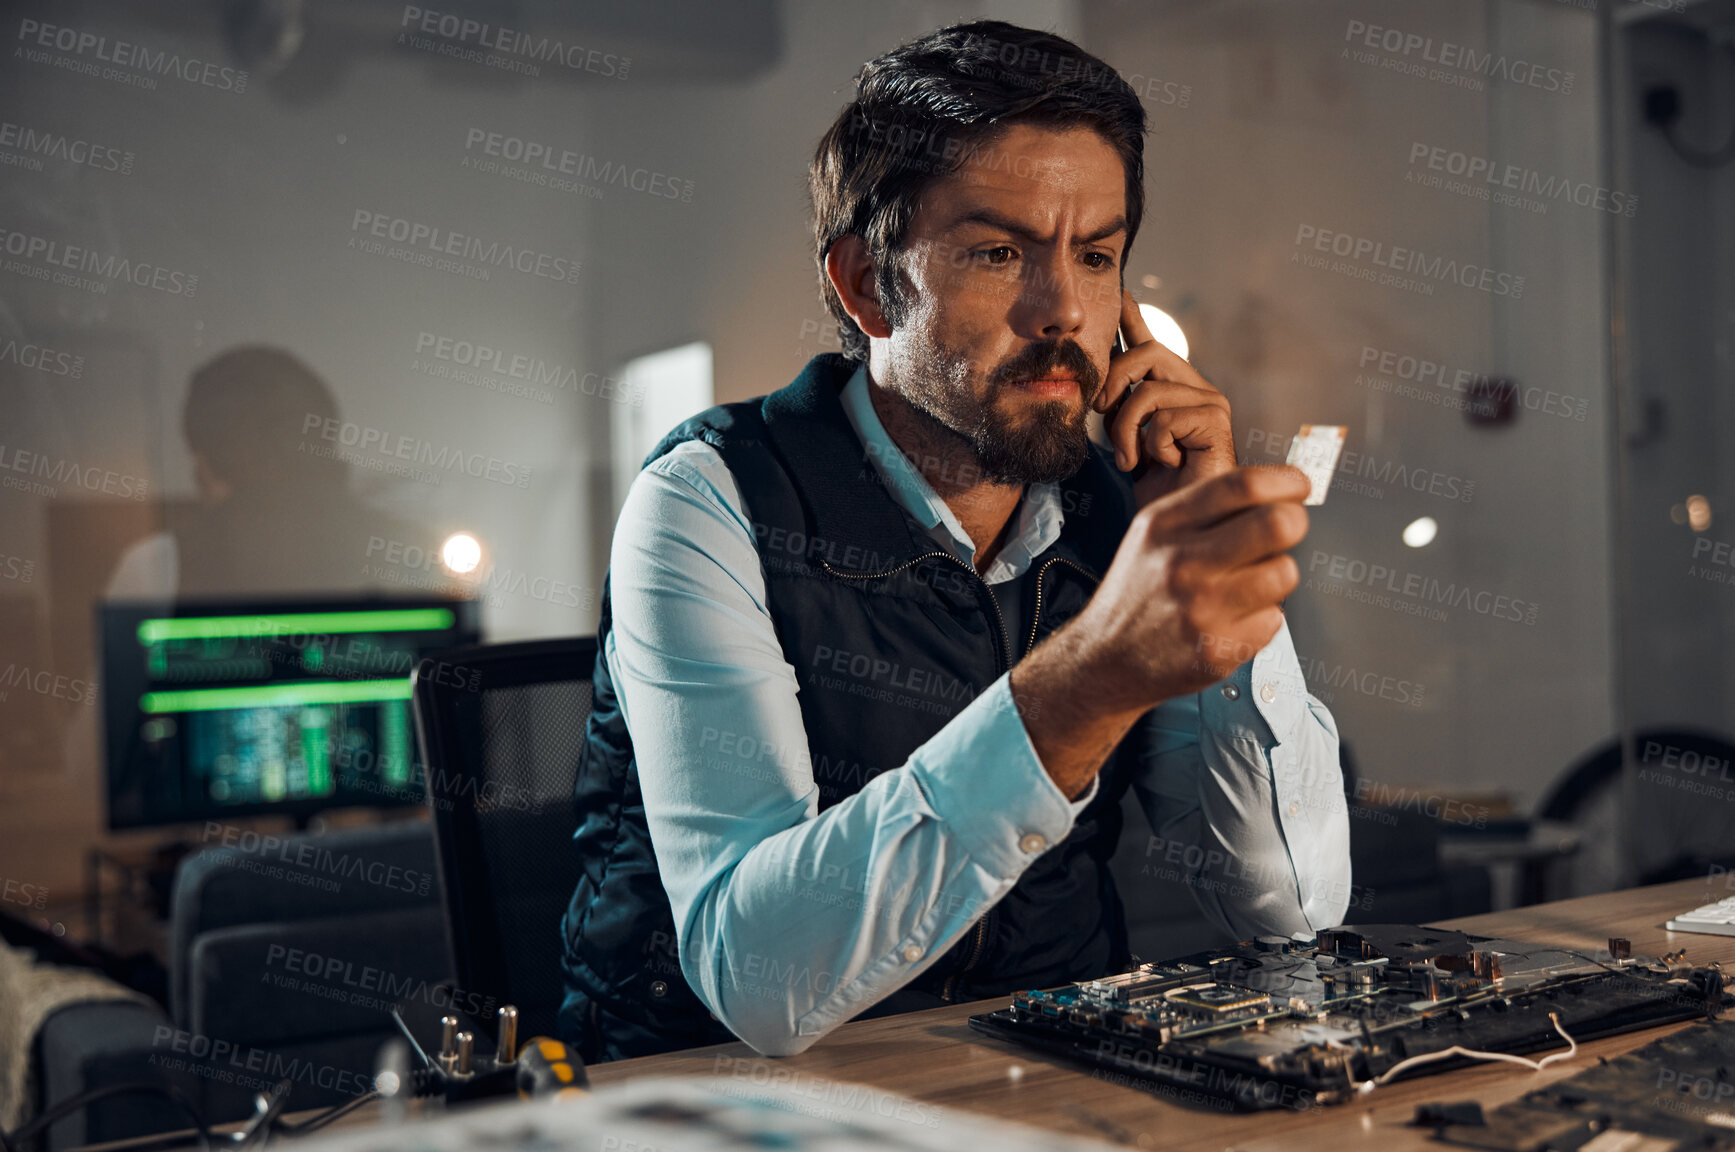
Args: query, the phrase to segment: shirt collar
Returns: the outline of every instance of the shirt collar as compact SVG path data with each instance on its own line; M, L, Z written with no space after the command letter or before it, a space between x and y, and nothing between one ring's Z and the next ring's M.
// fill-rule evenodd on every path
M973 563L975 546L952 511L890 437L873 407L865 362L859 365L840 395L845 413L894 499L929 532L936 541L967 563ZM1012 534L982 579L991 584L1018 578L1027 571L1033 559L1059 539L1064 521L1058 484L1028 484L1019 505Z

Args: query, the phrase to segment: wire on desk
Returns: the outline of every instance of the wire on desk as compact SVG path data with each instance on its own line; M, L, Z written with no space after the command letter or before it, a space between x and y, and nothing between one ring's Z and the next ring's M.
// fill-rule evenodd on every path
M9 1133L0 1131L0 1152L20 1152L20 1145L74 1112L108 1097L135 1092L159 1095L168 1099L192 1120L204 1152L212 1152L213 1144L240 1144L243 1134L234 1134L225 1139L215 1137L204 1118L186 1095L171 1085L146 1082L131 1082L97 1088L66 1099ZM267 1141L274 1135L297 1137L317 1131L380 1097L379 1090L370 1090L297 1123L287 1122L272 1113L249 1138ZM425 1069L411 1078L412 1095L431 1095L439 1084Z
M273 1127L274 1132L293 1137L304 1135L318 1130L369 1103L382 1098L382 1093L377 1089L370 1090L350 1100L334 1106L299 1123L277 1120ZM423 1096L435 1094L439 1091L440 1082L430 1069L421 1069L411 1075L409 1096Z
M1576 1054L1578 1046L1575 1039L1562 1027L1557 1013L1550 1012L1549 1016L1556 1030L1570 1044L1567 1051L1553 1054L1537 1061L1511 1054L1467 1049L1456 1045L1440 1051L1422 1054L1404 1059L1377 1077L1354 1084L1355 1090L1360 1094L1366 1094L1408 1068L1424 1063L1455 1057L1463 1057L1478 1060L1511 1062L1537 1071L1554 1062L1571 1058Z
M146 1093L165 1097L190 1118L199 1135L202 1147L209 1152L212 1145L212 1134L204 1118L186 1095L172 1085L139 1081L100 1087L81 1093L62 1101L9 1133L0 1134L0 1152L14 1152L19 1146L59 1121L89 1105L113 1096L134 1093Z
M332 1107L300 1123L292 1123L281 1120L277 1122L276 1130L288 1136L300 1136L320 1129L364 1105L380 1098L380 1093L375 1090L370 1090L352 1099Z

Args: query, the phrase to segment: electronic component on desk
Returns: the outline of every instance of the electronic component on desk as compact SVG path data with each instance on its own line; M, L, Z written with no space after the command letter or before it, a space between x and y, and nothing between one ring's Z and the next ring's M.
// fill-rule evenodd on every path
M1264 993L1227 984L1215 983L1204 985L1197 985L1171 991L1166 998L1173 1005L1207 1014L1218 1019L1266 1009L1271 1006L1270 997Z
M1303 424L1289 446L1286 463L1299 468L1307 475L1311 485L1310 492L1304 501L1306 505L1321 505L1325 502L1347 434L1347 427L1341 426Z
M1056 989L1019 992L1008 1008L970 1018L977 1031L1107 1069L1137 1083L1175 1088L1184 1099L1207 1095L1247 1109L1300 1108L1343 1102L1386 1078L1444 1070L1472 1060L1455 1052L1518 1054L1557 1049L1586 1039L1721 1011L1726 1002L1720 969L1688 967L1680 951L1657 958L1634 957L1625 938L1594 952L1409 925L1372 925L1329 929L1307 943L1265 937Z
M469 1152L480 1147L495 1152L738 1152L743 1149L776 1149L786 1152L950 1152L966 1148L992 1149L996 1152L1114 1152L1115 1147L1092 1139L1039 1130L974 1113L930 1104L861 1085L829 1080L783 1069L769 1070L745 1059L731 1062L730 1071L709 1077L654 1077L610 1085L576 1098L518 1102L462 1110L388 1129L358 1126L296 1141L294 1148L311 1152L383 1152L388 1149L414 1149L418 1152ZM734 1071L773 1071L786 1079L760 1084Z
M420 1067L425 1093L442 1093L450 1104L517 1093L527 1097L587 1088L588 1084L583 1062L557 1041L538 1036L518 1047L519 1012L512 1004L498 1008L491 1040L482 1023L453 1007L438 1007L420 996L400 1000L391 1013Z
M1666 930L1719 935L1735 936L1735 896L1714 903L1705 905L1671 919L1665 924Z
M1522 1152L1541 1152L1549 1148L1572 1148L1587 1152L1671 1152L1690 1148L1698 1152L1735 1152L1735 1083L1728 1071L1735 1063L1735 1025L1717 1020L1695 1025L1530 1093L1481 1117L1457 1114L1434 1104L1419 1109L1416 1124L1435 1128L1435 1136L1449 1143Z

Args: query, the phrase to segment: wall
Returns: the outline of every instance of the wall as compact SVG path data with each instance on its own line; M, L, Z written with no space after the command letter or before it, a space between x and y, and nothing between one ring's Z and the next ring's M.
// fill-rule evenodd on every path
M1153 119L1147 222L1128 272L1161 278L1150 299L1177 315L1192 339L1194 363L1233 400L1243 456L1273 461L1301 422L1347 424L1350 462L1298 554L1307 580L1288 608L1306 674L1333 711L1369 785L1408 803L1439 806L1445 793L1506 792L1523 811L1578 754L1614 729L1610 661L1607 420L1599 211L1550 198L1541 211L1448 189L1452 170L1478 158L1562 182L1598 183L1596 25L1590 13L1553 3L1244 3L1176 6L1104 5L1092 9L1089 37L1123 73L1146 76ZM1472 427L1454 385L1460 372L1515 380L1522 405L1509 427ZM1401 285L1356 278L1391 271L1399 248L1497 273L1472 287L1404 270ZM1495 58L1491 75L1445 67L1443 80L1396 70L1449 43ZM1385 246L1357 260L1317 249L1325 230ZM1423 515L1438 522L1438 537L1424 549L1406 548L1400 532ZM1398 51L1367 47L1365 25L1397 30ZM1510 80L1518 60L1543 65L1539 88ZM1408 360L1446 366L1433 380Z

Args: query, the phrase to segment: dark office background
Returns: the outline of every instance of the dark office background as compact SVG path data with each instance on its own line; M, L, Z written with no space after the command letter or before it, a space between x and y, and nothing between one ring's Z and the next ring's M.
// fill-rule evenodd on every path
M106 594L463 590L480 597L489 640L590 634L615 514L638 458L659 433L697 408L772 391L836 342L808 247L804 165L864 60L937 25L988 15L1058 30L1114 64L1139 90L1149 114L1146 222L1126 271L1130 289L1180 322L1196 366L1232 399L1242 457L1268 461L1302 422L1347 424L1353 461L1296 556L1308 581L1288 607L1310 688L1329 704L1356 762L1355 816L1371 829L1393 808L1466 823L1533 816L1583 759L1648 729L1731 733L1735 494L1735 163L1705 157L1735 130L1735 4L1725 0L1220 0L922 2L389 3L279 0L124 3L8 3L0 98L0 787L0 877L47 891L49 915L71 921L90 846L138 850L166 833L105 833L92 608ZM219 354L250 345L288 350L328 383L338 411L285 443L242 445L235 464L330 529L300 536L275 517L254 517L166 573L162 527L208 501L182 426L192 373ZM1729 766L1650 757L1635 738L1626 764L1576 805L1579 849L1550 875L1550 895L1605 889L1729 848L1735 789ZM583 47L560 61L476 48L464 19ZM457 269L393 257L397 249L436 259L418 228L476 241ZM434 557L460 531L482 544L481 565L459 576ZM392 445L488 462L479 475L406 463ZM1419 254L1422 270L1382 284L1396 248ZM512 157L571 154L567 174ZM474 256L507 245L530 272ZM1518 898L1516 871L1495 897Z

